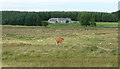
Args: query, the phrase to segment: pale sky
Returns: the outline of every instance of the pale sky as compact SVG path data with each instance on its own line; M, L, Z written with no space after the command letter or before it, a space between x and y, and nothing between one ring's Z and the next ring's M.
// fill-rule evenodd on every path
M114 12L118 10L118 4L119 0L0 0L2 4L1 5L0 10L7 10L11 11L9 10L20 11L90 11L105 12Z

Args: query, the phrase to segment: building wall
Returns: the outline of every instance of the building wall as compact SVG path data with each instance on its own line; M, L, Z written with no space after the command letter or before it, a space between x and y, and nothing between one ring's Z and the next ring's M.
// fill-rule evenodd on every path
M58 17L56 21L49 21L52 19L49 19L48 22L51 23L56 23L57 20L58 23L66 23L67 18L66 20L59 20ZM71 19L70 18L69 23L72 23Z
M48 23L57 23L53 21L52 21L48 21Z

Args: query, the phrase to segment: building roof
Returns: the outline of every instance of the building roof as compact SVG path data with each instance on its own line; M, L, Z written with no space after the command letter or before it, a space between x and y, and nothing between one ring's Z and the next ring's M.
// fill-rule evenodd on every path
M69 18L52 18L48 20L55 21L59 20L63 21L68 20L72 20Z
M49 20L56 21L57 21L57 18L52 18Z

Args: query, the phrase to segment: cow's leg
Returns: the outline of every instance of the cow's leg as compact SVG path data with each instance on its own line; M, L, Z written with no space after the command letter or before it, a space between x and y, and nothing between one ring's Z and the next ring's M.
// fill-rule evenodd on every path
M58 45L58 43L56 42L57 47Z

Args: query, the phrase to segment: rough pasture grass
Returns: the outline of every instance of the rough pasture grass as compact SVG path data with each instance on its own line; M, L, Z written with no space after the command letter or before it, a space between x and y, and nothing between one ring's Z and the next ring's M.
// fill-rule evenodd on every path
M114 67L118 66L118 59L117 61L118 55L118 50L117 52L118 46L117 38L118 36L118 28L114 28L94 27L80 27L76 25L67 24L67 26L56 26L51 24L51 25L46 28L37 26L38 27L32 26L3 26L2 37L3 35L2 46L2 53L3 67ZM65 39L64 44L63 42L60 46L56 46L55 38L59 38L57 37L61 37ZM103 48L98 48L101 47ZM110 50L112 51L107 51Z
M112 26L116 26L117 27L118 26L118 22L96 22L98 28L99 27L105 27L108 26L106 27ZM66 26L79 27L86 27L84 26L83 26L79 23L67 24L63 24L57 23L59 24L49 24L50 27L57 27Z

